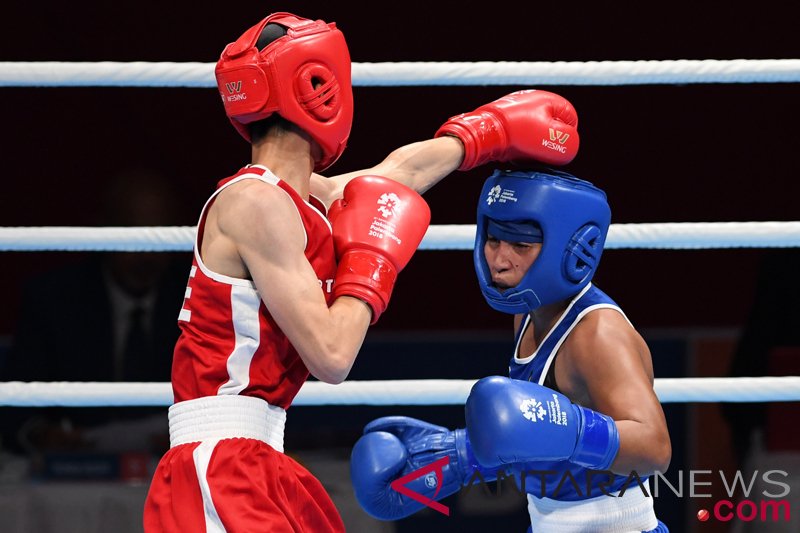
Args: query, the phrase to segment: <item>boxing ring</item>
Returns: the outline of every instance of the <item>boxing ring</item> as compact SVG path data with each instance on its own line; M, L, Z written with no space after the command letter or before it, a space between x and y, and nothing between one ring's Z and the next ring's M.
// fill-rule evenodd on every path
M468 85L615 85L711 83L800 83L800 60L682 60L597 62L353 63L353 85L360 86ZM213 63L118 63L0 62L0 87L169 87L214 88ZM728 222L702 223L612 224L605 249L682 249L800 247L800 221L794 222ZM125 228L74 227L0 227L0 252L41 251L143 251L156 252L191 251L196 227L147 227ZM429 380L349 381L337 386L307 381L292 405L463 405L475 380ZM0 405L37 407L50 406L169 406L173 401L170 383L130 383L0 382ZM784 377L655 379L655 390L661 402L753 402L800 401L800 377ZM437 250L472 250L475 232L475 225L441 225L430 227L419 249L433 253Z

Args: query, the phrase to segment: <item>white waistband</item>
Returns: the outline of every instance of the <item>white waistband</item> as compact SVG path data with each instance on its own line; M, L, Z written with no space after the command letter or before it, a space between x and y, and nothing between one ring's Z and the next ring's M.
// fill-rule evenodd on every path
M243 438L257 439L268 444L278 451L283 453L284 430L287 412L282 408L270 405L266 401L253 397L233 395L219 395L200 398L176 403L169 408L170 447L188 443L214 439Z
M548 498L538 498L528 495L528 508L531 519L532 531L536 533L638 533L655 529L658 524L653 508L653 499L644 495L640 486L629 486L622 497L613 492L613 496L604 495L585 500L573 501L561 501Z

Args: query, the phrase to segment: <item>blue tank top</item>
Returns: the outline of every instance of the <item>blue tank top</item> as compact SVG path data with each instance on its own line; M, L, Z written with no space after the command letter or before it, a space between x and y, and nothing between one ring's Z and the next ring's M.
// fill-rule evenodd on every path
M533 496L549 498L564 501L575 501L600 496L605 492L610 493L618 491L624 487L631 490L640 490L638 483L646 484L647 478L636 479L600 471L592 471L582 466L566 461L538 461L526 463L524 490ZM531 381L545 386L545 380L555 360L558 351L573 329L587 313L599 309L614 309L627 318L617 304L601 290L589 284L573 299L556 324L546 336L534 353L524 357L519 354L521 339L530 324L530 314L526 317L516 334L515 350L510 362L509 375L512 379Z

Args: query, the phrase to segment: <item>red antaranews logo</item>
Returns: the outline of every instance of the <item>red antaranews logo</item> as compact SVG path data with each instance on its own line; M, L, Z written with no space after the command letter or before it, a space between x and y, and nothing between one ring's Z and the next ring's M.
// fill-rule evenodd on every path
M443 467L449 463L449 457L446 456L426 466L411 472L404 476L393 481L390 486L394 490L410 498L449 517L449 508L434 500L441 488L443 476ZM431 472L435 472L435 476L436 490L432 498L426 497L408 488L406 484ZM428 487L433 488L433 480L426 476L425 482Z

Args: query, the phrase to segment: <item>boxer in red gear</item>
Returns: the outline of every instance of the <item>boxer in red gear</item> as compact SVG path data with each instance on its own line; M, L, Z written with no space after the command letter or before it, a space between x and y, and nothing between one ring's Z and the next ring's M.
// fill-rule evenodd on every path
M336 25L277 12L259 22L226 48L216 67L218 86L228 119L251 145L251 163L220 183L201 212L189 281L179 319L182 334L174 351L172 381L175 403L169 410L171 448L158 464L145 504L144 527L147 533L287 531L344 532L341 516L317 479L283 452L283 433L287 409L309 375L333 385L342 382L350 371L368 328L387 307L395 279L416 249L429 223L428 207L418 195L461 166L466 149L459 137L445 136L400 147L373 168L328 178L315 173L332 165L346 147L353 115L349 52ZM527 102L531 109L508 118L509 132L515 135L541 129L542 115L532 112L541 102ZM470 141L471 149L503 158L505 152L484 147L479 139Z

